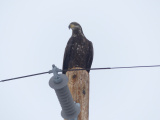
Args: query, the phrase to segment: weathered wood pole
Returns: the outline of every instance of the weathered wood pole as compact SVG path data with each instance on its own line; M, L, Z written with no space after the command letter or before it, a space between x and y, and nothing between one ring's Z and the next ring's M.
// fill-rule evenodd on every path
M66 74L69 79L68 86L72 95L73 99L76 103L80 103L81 109L81 111L78 117L78 120L89 120L89 73L85 70L80 70L78 71L70 71L66 72ZM74 69L83 69L79 67L74 67L76 68L71 68Z

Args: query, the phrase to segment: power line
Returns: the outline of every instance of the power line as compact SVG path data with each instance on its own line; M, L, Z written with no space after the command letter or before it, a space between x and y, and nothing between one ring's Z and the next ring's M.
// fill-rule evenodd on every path
M98 68L82 69L77 69L63 70L61 71L73 71L86 70L98 70L111 69L121 69L134 68L140 68L153 67L160 67L160 65L151 65L149 66L135 66L121 67L112 67ZM48 73L52 73L49 71L47 72L43 72L29 75L27 75L19 77L12 78L3 80L0 81L1 82L9 81L17 79L29 77L33 76L40 75Z
M97 68L83 69L74 69L68 70L66 71L71 71L84 70L98 70L111 69L120 69L133 68L137 68L150 67L160 67L160 65L151 65L147 66L136 66L122 67L111 67L101 68Z
M34 76L39 75L45 74L50 72L41 72L43 73L38 73L29 75L18 77L8 79L2 80L0 82L10 81L13 80L23 78Z

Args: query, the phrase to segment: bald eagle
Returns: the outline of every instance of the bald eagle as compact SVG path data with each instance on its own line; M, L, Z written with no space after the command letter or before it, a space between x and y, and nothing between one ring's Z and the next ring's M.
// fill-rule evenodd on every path
M87 39L84 35L82 29L82 27L76 22L72 22L71 24L70 22L69 29L72 29L72 35L68 42L66 47L65 50L63 61L63 68L61 69L66 70L76 67L85 68L90 69L91 67L92 62L93 58L93 47L92 42ZM63 71L63 74L67 73L65 72L67 71ZM91 70L87 70L89 74L90 71Z

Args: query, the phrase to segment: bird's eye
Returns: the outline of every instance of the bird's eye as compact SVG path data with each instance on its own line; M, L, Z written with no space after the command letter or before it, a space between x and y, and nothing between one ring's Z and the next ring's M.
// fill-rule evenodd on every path
M80 26L79 25L75 25L76 28L80 28Z

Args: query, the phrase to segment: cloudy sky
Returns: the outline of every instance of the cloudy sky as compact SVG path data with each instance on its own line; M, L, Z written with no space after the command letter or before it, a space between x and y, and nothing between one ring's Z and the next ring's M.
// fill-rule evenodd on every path
M63 55L66 44L71 35L71 32L68 28L69 23L75 21L81 24L85 36L93 43L94 49L94 58L92 68L101 67L132 66L137 65L153 65L160 64L160 0L83 0L79 1L73 0L0 0L0 61L0 80L4 79L47 71L51 69L53 64L60 68L62 67ZM137 69L98 70L90 72L90 105L89 114L90 120L96 120L100 119L109 120L160 120L160 68L139 68ZM48 74L7 82L0 83L0 120L63 120L60 114L61 108L54 90L49 87L48 82L52 75Z

